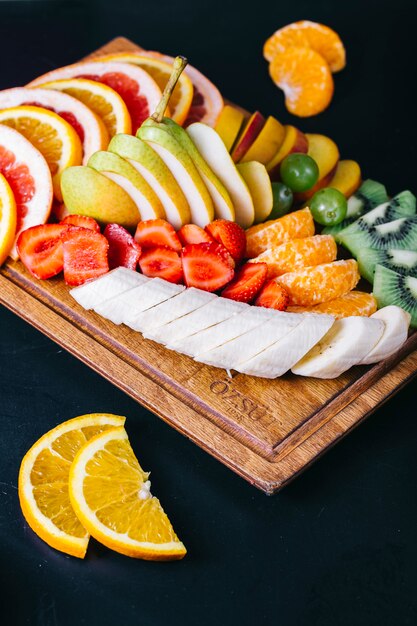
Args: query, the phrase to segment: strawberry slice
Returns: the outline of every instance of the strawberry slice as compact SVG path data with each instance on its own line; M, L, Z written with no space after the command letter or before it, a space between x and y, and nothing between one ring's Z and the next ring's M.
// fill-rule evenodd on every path
M145 276L152 277L158 277L173 283L182 283L183 275L181 260L177 252L167 247L160 246L158 247L145 249L141 254L139 261L139 265L142 272Z
M237 264L241 262L245 256L246 250L246 234L243 228L234 222L222 219L218 219L213 221L205 227L206 232L216 241L222 244L229 252Z
M132 270L136 270L141 251L140 245L136 243L131 234L123 227L117 224L108 224L103 233L109 243L108 261L110 269L122 266Z
M223 246L214 242L208 243L191 244L184 247L182 251L182 261L185 283L189 287L193 287L212 292L222 288L234 277L234 262L232 257Z
M172 225L164 219L152 219L150 220L140 221L137 226L134 238L137 243L143 248L151 248L159 246L168 247L178 252L181 250L181 243Z
M283 311L287 308L289 301L289 295L285 288L283 287L273 279L265 285L255 302L255 305L278 310Z
M266 263L245 263L236 273L234 278L222 292L220 296L241 302L249 303L253 301L264 285L267 277L268 267Z
M65 224L70 225L81 227L95 231L100 233L100 227L94 218L87 216L72 214L70 214L60 221L61 224Z
M68 226L66 231L62 233L64 268L64 276L66 284L74 286L80 285L89 280L96 278L109 271L108 258L108 254L109 244L106 238L101 234L92 230L75 226Z
M191 244L195 244L207 242L208 243L214 241L210 234L202 228L195 224L187 224L178 229L177 235L182 245L185 246Z
M31 227L21 232L17 241L17 249L20 259L32 275L40 279L47 279L60 273L63 269L63 249L61 236L68 228L68 226L57 224L46 224Z

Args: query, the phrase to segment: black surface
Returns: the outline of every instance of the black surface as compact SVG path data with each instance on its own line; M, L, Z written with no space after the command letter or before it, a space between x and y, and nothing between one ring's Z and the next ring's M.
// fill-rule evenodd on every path
M0 403L0 623L7 625L61 626L122 624L126 626L217 624L227 625L278 624L282 626L397 626L417 624L416 528L417 498L415 382L406 388L280 494L267 498L11 313L1 309ZM329 110L316 118L299 122L301 129L326 133L336 140L344 157L359 159L365 175L384 181L392 194L406 187L416 190L415 62L417 50L413 1L352 1L343 5L330 2L267 2L242 5L215 1L203 4L189 2L129 3L119 0L113 6L100 2L0 2L0 88L18 85L49 69L75 60L121 33L149 48L184 54L218 84L225 96L251 109L257 108L284 121L298 123L284 111L281 93L272 86L261 52L262 41L276 28L297 19L317 19L337 29L347 46L348 69L335 76L336 94ZM27 526L20 513L16 489L19 461L36 438L59 422L83 413L101 411L127 415L127 432L145 469L152 469L153 491L160 497L189 553L183 562L160 564L130 560L92 543L85 562L65 556L44 545Z

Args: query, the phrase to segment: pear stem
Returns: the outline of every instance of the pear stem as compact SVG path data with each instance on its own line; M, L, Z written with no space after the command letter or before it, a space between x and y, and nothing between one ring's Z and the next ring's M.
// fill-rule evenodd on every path
M188 62L188 60L183 56L177 56L174 61L173 65L173 69L169 79L164 89L161 99L156 108L154 113L150 117L158 123L162 122L170 98L178 80L182 72L185 68Z

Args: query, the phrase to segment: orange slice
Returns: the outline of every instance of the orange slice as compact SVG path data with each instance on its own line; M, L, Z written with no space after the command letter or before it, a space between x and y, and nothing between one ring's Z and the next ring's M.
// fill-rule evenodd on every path
M371 316L377 309L377 302L373 295L364 292L356 291L352 291L342 296L327 302L313 306L289 306L286 311L297 313L303 313L303 312L333 315L337 319L352 316Z
M0 124L0 172L6 179L14 195L16 206L16 235L15 240L22 230L46 222L50 214L53 197L53 190L51 174L47 162L40 152L21 134L5 125ZM15 259L19 258L14 244L9 254Z
M106 62L111 61L130 63L141 67L148 72L158 85L162 92L163 91L172 71L172 64L166 62L161 60L133 52L119 53L98 58L93 60ZM184 123L192 103L193 95L193 85L191 80L184 72L180 77L169 101L170 117L180 125Z
M129 112L123 100L116 91L104 84L94 81L86 79L66 79L50 81L42 85L45 88L64 92L81 102L91 109L102 121L107 131L110 138L119 133L131 134L132 129L132 125Z
M69 479L69 494L72 505L80 521L93 537L111 549L129 556L149 560L168 560L181 559L186 553L185 547L178 539L167 516L163 510L158 499L150 494L149 474L142 470L131 448L127 435L123 427L108 430L91 439L77 454L71 467Z
M191 79L193 86L193 99L186 119L183 125L187 126L195 122L201 122L214 127L223 108L224 104L222 96L216 86L198 70L192 66L188 65L184 71L187 76ZM142 51L141 55L148 56L162 60L172 65L174 58L170 56L161 54L153 51Z
M61 424L44 435L33 445L23 458L19 472L18 493L23 514L28 524L37 535L51 546L63 552L80 558L84 557L89 539L88 533L78 519L71 505L68 490L68 481L71 464L78 450L95 435L109 428L123 425L126 418L108 414L89 414L72 419Z
M161 97L161 91L151 76L143 69L127 63L107 62L85 62L59 68L41 76L30 83L30 87L42 85L47 82L63 79L74 78L84 78L105 84L115 90L125 102L132 121L132 130L133 134L154 111Z
M28 88L12 88L0 92L0 110L21 105L38 106L55 112L72 126L81 140L83 148L83 163L87 164L89 158L94 152L107 149L109 136L101 119L95 115L91 109L76 99L66 94L51 90L39 88L35 90Z
M19 106L0 111L0 123L15 129L30 141L46 159L52 175L54 194L58 200L62 200L60 185L62 173L66 168L75 165L80 165L82 161L82 144L77 134L71 125L58 115L50 110L32 106Z
M0 267L8 256L12 248L15 236L17 219L16 204L14 196L10 186L4 176L0 173Z
M324 303L339 297L351 291L356 285L360 278L357 262L352 259L347 260L341 260L310 267L284 274L274 279L288 291L290 297L289 304L294 305L309 306Z
M256 263L266 263L268 270L267 278L271 279L283 274L289 272L302 268L332 262L337 258L337 246L334 238L330 235L315 235L315 236L296 239L293 239L276 247L272 247L250 261Z
M284 91L286 106L289 112L300 117L308 117L320 113L329 105L333 95L334 88L332 75L325 59L317 52L309 48L288 47L283 51L275 55L269 67L270 76L276 85Z
M277 53L279 53L292 46L308 48L311 48L320 54L327 62L332 72L337 72L344 68L346 64L346 55L344 46L338 34L330 28L322 24L310 21L302 20L288 25L276 31L264 44L264 56L267 61L271 62Z
M293 212L275 220L270 220L261 224L253 226L246 230L247 245L246 254L247 258L253 258L270 249L288 241L297 238L310 237L314 235L314 222L310 211L307 207L298 211Z

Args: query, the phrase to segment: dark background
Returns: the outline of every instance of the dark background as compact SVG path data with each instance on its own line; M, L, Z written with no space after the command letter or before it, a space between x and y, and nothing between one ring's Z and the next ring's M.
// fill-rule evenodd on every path
M304 474L275 497L266 497L11 313L0 310L0 420L0 622L5 625L64 626L122 624L126 626L217 624L227 625L278 624L282 626L397 626L417 624L416 524L417 496L415 383L408 386ZM115 36L124 34L147 48L184 54L216 83L225 96L252 110L257 108L286 122L298 123L303 130L326 133L337 142L344 158L357 158L365 176L384 181L391 195L407 187L416 192L416 65L415 2L400 0L352 0L346 3L301 1L248 3L159 1L69 2L0 1L0 89L21 84L54 67L74 61ZM101 411L127 415L128 434L144 468L152 470L152 490L160 497L189 553L183 562L163 564L135 561L111 552L92 541L85 562L63 555L43 544L26 525L19 508L16 487L20 460L35 439L59 422L83 413ZM328 111L314 119L297 121L285 112L282 95L270 82L261 44L276 28L298 19L319 20L338 31L347 47L348 68L335 76L335 97Z

